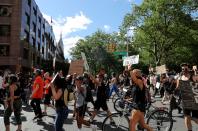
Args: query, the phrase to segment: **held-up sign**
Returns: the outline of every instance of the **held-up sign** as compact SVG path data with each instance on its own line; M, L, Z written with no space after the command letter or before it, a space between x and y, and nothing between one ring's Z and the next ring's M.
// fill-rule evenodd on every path
M185 81L179 80L179 87L181 94L182 101L182 105L184 109L197 110L198 110L198 83L196 83L189 81Z
M138 64L139 62L139 55L134 55L132 56L126 57L123 62L123 66L133 65L134 64Z
M86 57L84 52L81 52L82 59L84 60L84 66L86 71L89 72L90 70L89 69L89 65L88 65Z
M76 61L71 61L69 69L69 73L67 74L72 74L76 73L80 75L83 74L84 70L83 63L84 65L84 60L74 60Z
M156 73L159 74L163 74L167 72L166 69L166 65L160 65L162 66L157 66L156 69Z

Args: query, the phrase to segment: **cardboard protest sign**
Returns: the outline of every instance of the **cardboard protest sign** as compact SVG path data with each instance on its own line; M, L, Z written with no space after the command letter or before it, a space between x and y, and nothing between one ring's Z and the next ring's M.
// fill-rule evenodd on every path
M182 105L184 109L197 110L198 110L198 83L196 83L189 81L185 81L179 80L179 87L181 94L182 101Z
M68 74L74 74L75 73L79 74L83 74L84 70L84 66L82 65L84 65L84 61L82 60L74 60L76 61L71 61Z
M162 66L157 66L156 69L156 73L159 74L163 74L167 72L166 69L166 65L160 65Z

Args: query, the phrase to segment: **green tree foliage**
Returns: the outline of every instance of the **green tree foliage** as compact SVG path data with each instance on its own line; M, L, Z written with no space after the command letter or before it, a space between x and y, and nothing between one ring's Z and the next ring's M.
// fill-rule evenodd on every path
M198 2L195 0L144 0L141 5L135 5L133 8L133 12L126 15L124 19L123 23L121 27L121 33L126 34L130 27L135 28L134 33L133 40L133 44L135 48L139 50L140 56L146 65L147 64L159 65L164 64L178 64L182 62L198 63L198 56L197 58L198 50L198 23L197 18L198 14L197 10L198 6Z
M119 62L113 54L107 51L107 46L110 44L114 43L116 44L119 38L114 34L108 34L99 30L90 36L85 37L85 39L83 39L79 40L74 48L73 47L70 53L73 59L81 59L81 52L84 52L87 58L88 63L93 73L97 73L98 69L102 67L103 68L105 68L108 72L108 73L112 71L118 72L122 70L122 62Z

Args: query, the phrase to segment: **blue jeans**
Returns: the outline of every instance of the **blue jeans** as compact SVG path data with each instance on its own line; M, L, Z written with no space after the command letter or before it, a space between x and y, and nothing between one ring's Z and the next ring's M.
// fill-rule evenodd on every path
M56 112L55 125L55 131L63 131L63 130L62 127L63 129L64 117L65 119L64 112L64 108L58 108L57 110L56 108Z
M109 94L109 96L110 98L114 90L116 93L116 95L119 91L118 88L114 83L111 87Z

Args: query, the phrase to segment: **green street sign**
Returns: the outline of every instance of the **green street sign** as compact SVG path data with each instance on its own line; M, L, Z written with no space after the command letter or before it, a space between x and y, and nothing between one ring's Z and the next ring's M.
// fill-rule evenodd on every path
M123 52L113 52L114 55L118 55L127 56L127 52L125 51L121 51Z

